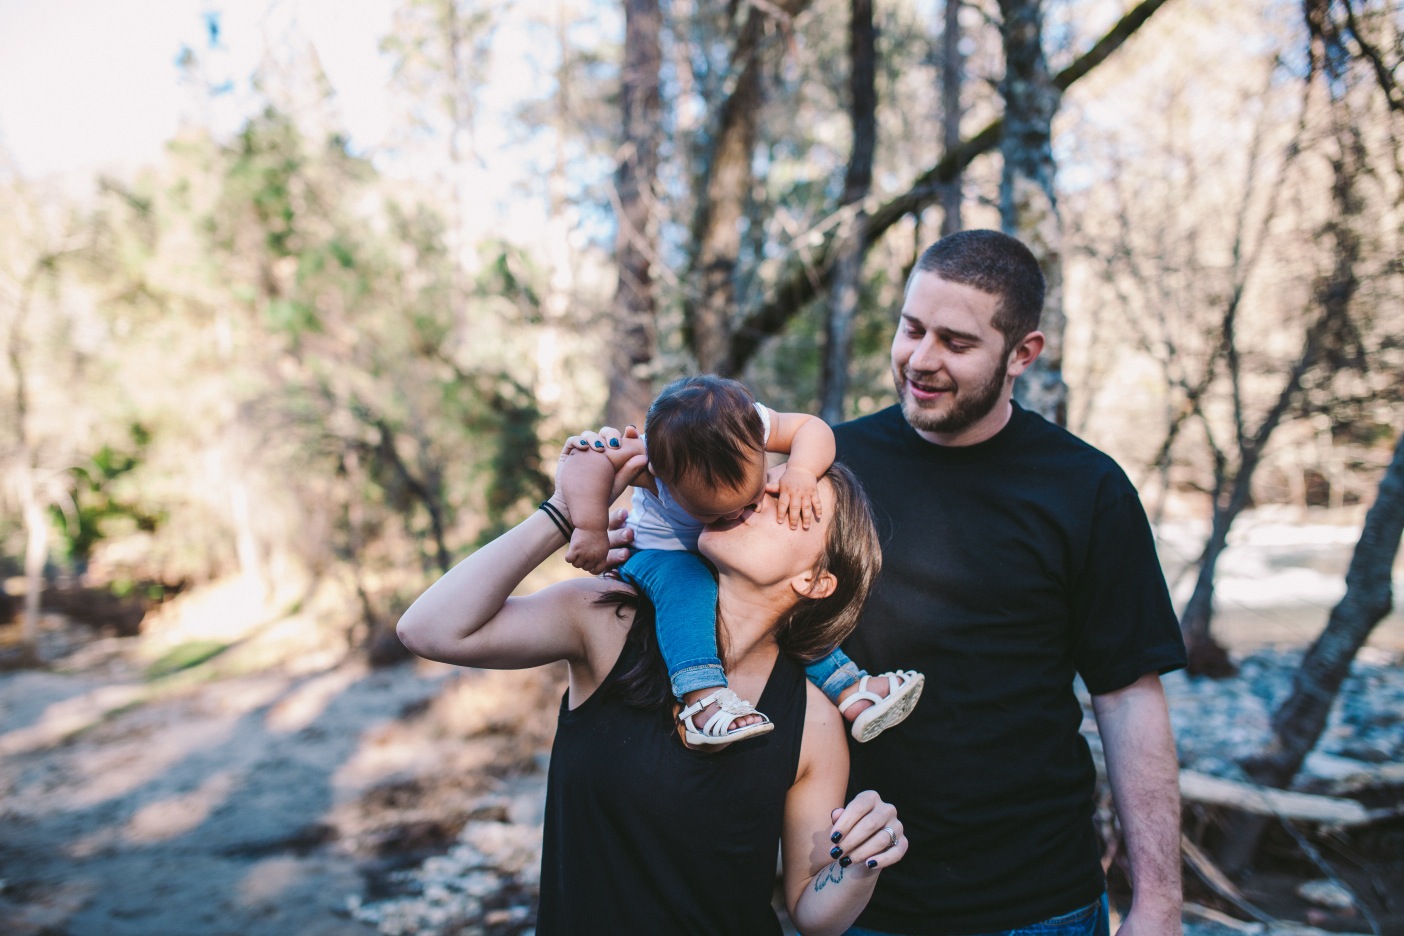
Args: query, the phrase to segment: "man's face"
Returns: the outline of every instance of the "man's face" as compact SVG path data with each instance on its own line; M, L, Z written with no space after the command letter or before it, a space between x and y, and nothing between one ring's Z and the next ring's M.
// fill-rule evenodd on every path
M942 279L932 272L917 273L907 292L892 347L893 378L905 418L919 433L941 444L971 443L994 433L984 433L995 421L994 432L1003 424L1009 395L1007 381L1009 362L1004 335L993 324L1000 300L995 295Z

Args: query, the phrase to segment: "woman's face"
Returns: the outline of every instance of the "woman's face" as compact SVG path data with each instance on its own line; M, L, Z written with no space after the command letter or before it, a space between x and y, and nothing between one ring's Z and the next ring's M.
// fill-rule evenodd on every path
M829 519L834 502L832 485L825 479L820 479L817 495L823 514L807 528L791 529L788 522L777 522L778 498L768 493L761 497L755 509L748 508L738 519L713 522L705 527L699 539L698 551L714 563L721 575L737 575L759 585L767 585L786 580L813 569L825 551Z

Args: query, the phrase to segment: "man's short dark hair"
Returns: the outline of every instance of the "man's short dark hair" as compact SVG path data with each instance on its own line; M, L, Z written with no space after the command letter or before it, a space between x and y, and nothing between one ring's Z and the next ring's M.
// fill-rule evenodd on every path
M654 400L646 417L645 430L649 459L654 475L668 484L675 484L680 478L695 477L710 487L738 488L748 481L748 470L756 453L764 451L764 428L753 396L745 386L735 380L707 374L677 379L667 385Z
M1000 301L992 324L1005 336L1006 351L1039 326L1045 291L1045 279L1032 252L1017 239L996 230L978 229L957 232L942 238L922 252L911 274L913 279L918 273L934 273L942 279L974 288L998 297Z

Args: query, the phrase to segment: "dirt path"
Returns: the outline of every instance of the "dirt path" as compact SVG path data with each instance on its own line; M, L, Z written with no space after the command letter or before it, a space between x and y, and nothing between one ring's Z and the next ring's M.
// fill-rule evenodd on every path
M140 638L92 643L51 670L0 673L0 932L10 936L138 936L228 934L348 936L378 932L364 917L378 915L382 933L454 930L454 919L474 919L471 931L496 936L527 932L544 784L543 766L561 687L560 672L484 673L413 664L375 671L355 662L306 667L304 651L280 644L274 630L244 625L266 643L255 663L232 652L165 680L147 680ZM1271 645L1302 645L1320 628L1350 551L1344 539L1305 549L1296 544L1239 551L1240 574L1228 563L1218 635L1238 653ZM216 593L186 617L224 636L231 632L215 613L255 623L260 614ZM1386 657L1404 653L1404 614L1396 611L1377 631L1370 645ZM1176 706L1197 701L1183 685ZM1331 578L1319 581L1308 574L1319 564ZM284 661L302 658L302 670L287 670Z
M116 659L104 667L66 674L34 671L0 675L0 930L8 934L61 933L76 936L148 936L161 933L368 934L376 931L347 914L348 897L366 892L367 884L420 851L445 850L493 780L513 768L488 724L483 741L433 743L446 732L430 701L452 684L448 670L405 666L376 672L355 663L297 677L273 672L211 681L141 703L150 691L137 669ZM459 785L447 774L453 767L471 771ZM459 711L459 737L475 733ZM531 775L530 762L516 772Z

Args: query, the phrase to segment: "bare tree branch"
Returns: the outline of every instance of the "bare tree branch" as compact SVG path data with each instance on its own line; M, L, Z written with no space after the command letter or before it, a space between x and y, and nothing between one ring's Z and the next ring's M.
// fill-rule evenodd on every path
M770 298L741 319L734 328L728 353L717 369L722 373L739 374L766 339L780 332L792 317L831 283L834 272L835 239L830 237L812 251L795 251L804 258L793 263L789 272L771 289ZM919 213L938 199L943 185L957 177L977 157L997 146L1003 133L1003 118L998 118L957 147L945 153L941 160L913 181L908 190L874 209L857 233L865 248L878 240L887 230L907 215ZM1129 39L1168 0L1142 0L1119 20L1092 48L1055 76L1054 83L1063 92L1107 59Z

